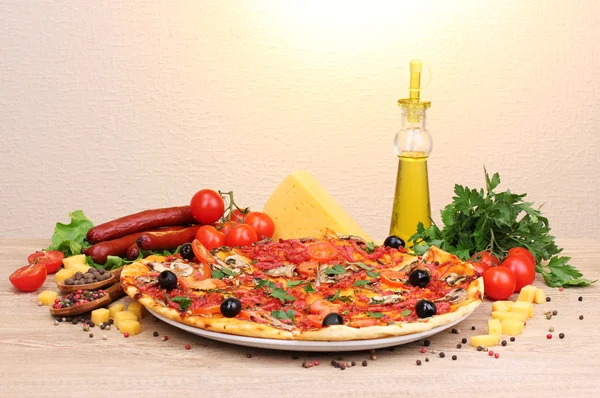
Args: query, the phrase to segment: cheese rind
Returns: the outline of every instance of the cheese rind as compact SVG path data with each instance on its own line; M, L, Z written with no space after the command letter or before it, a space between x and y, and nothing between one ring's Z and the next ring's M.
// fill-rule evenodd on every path
M276 189L266 203L263 211L273 219L275 226L273 240L324 236L328 230L341 234L355 235L370 240L366 233L312 175L305 171L296 171L288 176Z

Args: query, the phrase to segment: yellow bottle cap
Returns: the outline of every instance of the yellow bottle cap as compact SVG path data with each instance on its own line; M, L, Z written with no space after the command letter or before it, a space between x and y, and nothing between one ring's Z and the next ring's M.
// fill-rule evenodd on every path
M409 98L399 99L398 102L400 106L408 108L417 109L428 109L431 105L430 101L420 101L422 62L419 60L410 60L410 75Z

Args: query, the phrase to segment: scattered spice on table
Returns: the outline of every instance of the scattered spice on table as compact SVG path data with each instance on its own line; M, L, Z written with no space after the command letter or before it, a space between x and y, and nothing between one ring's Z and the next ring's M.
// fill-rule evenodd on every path
M562 339L566 336L565 335L564 333L560 333L559 336L560 339Z
M582 316L581 314L579 317L580 320L583 320L584 318L583 314Z
M581 296L579 296L578 299L578 301L581 301L579 302L583 301L583 297Z
M502 346L506 346L508 344L506 340L502 340L501 344Z
M452 355L452 360L457 360L457 355Z
M421 360L417 360L416 362L417 366L421 366L422 363Z

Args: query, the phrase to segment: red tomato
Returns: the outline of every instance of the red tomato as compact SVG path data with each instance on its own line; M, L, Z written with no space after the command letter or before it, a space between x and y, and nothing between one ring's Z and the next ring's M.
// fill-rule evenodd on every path
M238 223L243 223L245 219L245 217L249 214L250 210L249 208L245 208L241 209L235 208L231 213L230 217L231 221Z
M404 282L406 279L406 274L396 271L382 271L380 274L381 282L389 286L396 287L400 287L405 286Z
M487 268L497 266L501 263L500 262L496 256L492 254L488 251L483 251L477 253L472 256L470 260L473 260L474 262L478 262L482 264L487 266Z
M196 238L192 242L192 249L197 259L203 264L212 264L216 263L216 259L212 255Z
M348 326L358 328L378 325L378 320L374 318L364 318L362 319L357 319L353 320L348 323Z
M322 324L323 320L326 315L327 314L311 314L306 316L306 318L311 326L317 328L322 328Z
M330 313L334 312L339 313L340 306L329 301L325 300L317 300L311 304L309 309L310 313L315 314L319 314L324 316Z
M227 221L220 225L219 229L225 236L226 237L234 226L238 224L232 221Z
M527 249L522 247L516 247L508 250L508 254L509 256L513 254L514 254L522 255L528 258L534 265L535 267L536 262L535 258L531 252Z
M480 262L470 262L470 263L475 269L478 273L479 275L483 275L490 267L486 264L484 264Z
M523 255L516 254L512 254L505 258L500 267L505 267L509 269L514 273L516 280L515 292L520 292L523 287L533 283L535 279L535 264L530 261L531 260Z
M209 251L214 249L225 245L225 234L214 227L210 225L204 225L198 229L195 238Z
M306 278L313 277L315 276L319 265L316 261L309 261L299 264L299 265L297 269L300 274L304 277Z
M271 238L273 237L275 226L273 221L270 216L264 213L260 212L252 212L245 216L244 223L253 227L259 236Z
M192 314L197 315L215 314L220 313L220 304L218 305L211 305L204 307L196 306L194 301L194 303L192 303L191 310Z
M318 242L320 243L311 244L307 249L307 254L310 256L312 260L317 261L323 263L328 262L334 259L338 256L337 248L333 245L327 242Z
M63 251L53 250L51 251L46 251L36 252L28 256L28 260L29 264L44 264L46 268L48 274L54 274L62 264L62 261L65 257Z
M251 226L244 224L238 224L232 228L226 238L226 245L231 247L240 246L248 246L257 241L258 237L256 232Z
M221 218L224 212L224 202L221 196L215 191L208 189L204 189L197 192L192 198L190 204L192 216L201 224L213 224Z
M515 291L516 283L516 278L513 272L509 269L505 267L490 267L483 275L484 287L485 293L491 298L495 300L505 300Z
M41 264L34 264L25 266L20 268L10 275L9 279L14 287L24 292L32 292L40 288L45 282L47 274L46 265L39 263Z

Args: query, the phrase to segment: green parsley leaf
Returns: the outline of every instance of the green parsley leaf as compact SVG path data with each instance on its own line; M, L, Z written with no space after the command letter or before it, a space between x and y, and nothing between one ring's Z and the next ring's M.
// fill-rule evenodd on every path
M293 301L297 299L294 296L290 295L284 290L280 288L275 288L270 294L270 296L279 299L284 305L286 301Z
M383 313L379 312L367 312L367 314L369 317L378 319L384 317L385 315Z
M223 279L225 276L225 274L219 270L218 269L214 269L211 274L211 278L216 279Z
M368 285L373 282L372 281L366 280L358 280L353 283L353 286L357 286L359 287Z
M180 311L185 311L189 308L191 304L191 300L188 298L180 296L176 296L169 300L179 304L179 307Z
M411 314L413 312L410 310L404 310L401 312L401 316L404 317L405 317Z
M309 293L316 292L316 288L315 290L311 283L308 283L304 288L303 290L307 293Z
M356 265L363 269L367 271L371 271L375 269L374 268L367 265L361 262L353 262L348 264Z
M307 283L306 281L288 281L287 284L287 288L290 288L298 286L302 284Z
M285 320L290 320L293 324L295 317L295 312L292 310L288 310L287 312L283 310L275 310L271 312L271 316L278 319Z
M273 289L277 288L276 287L276 286L273 282L263 279L257 279L256 281L255 279L256 286L255 288L267 287Z
M367 275L372 278L378 278L380 276L380 272L367 271Z
M443 224L442 229L434 223L426 229L422 223L418 223L416 233L408 239L413 242L413 250L417 255L421 255L434 245L465 260L475 253L488 250L501 259L505 257L510 249L516 247L524 247L533 254L537 262L536 271L541 273L546 283L551 287L568 286L587 286L595 282L582 277L581 273L574 267L568 264L570 258L557 256L563 250L556 245L554 236L550 235L549 221L541 213L540 208L535 208L533 203L524 201L526 194L515 194L510 191L496 192L501 180L497 172L491 178L484 167L485 189L474 189L456 184L452 201L440 213Z
M344 310L343 312L342 310L342 315L348 315L350 311L348 310Z
M367 253L371 253L375 250L375 246L373 242L367 242L365 245Z
M346 268L339 264L326 268L324 272L325 272L326 275L338 275L342 274L346 272Z
M236 273L234 272L230 269L226 267L222 267L220 270L222 273L226 275L231 277L232 276L236 276Z
M347 303L352 301L352 298L349 296L341 296L341 291L339 288L334 295L328 298L329 301L333 302L337 300Z

